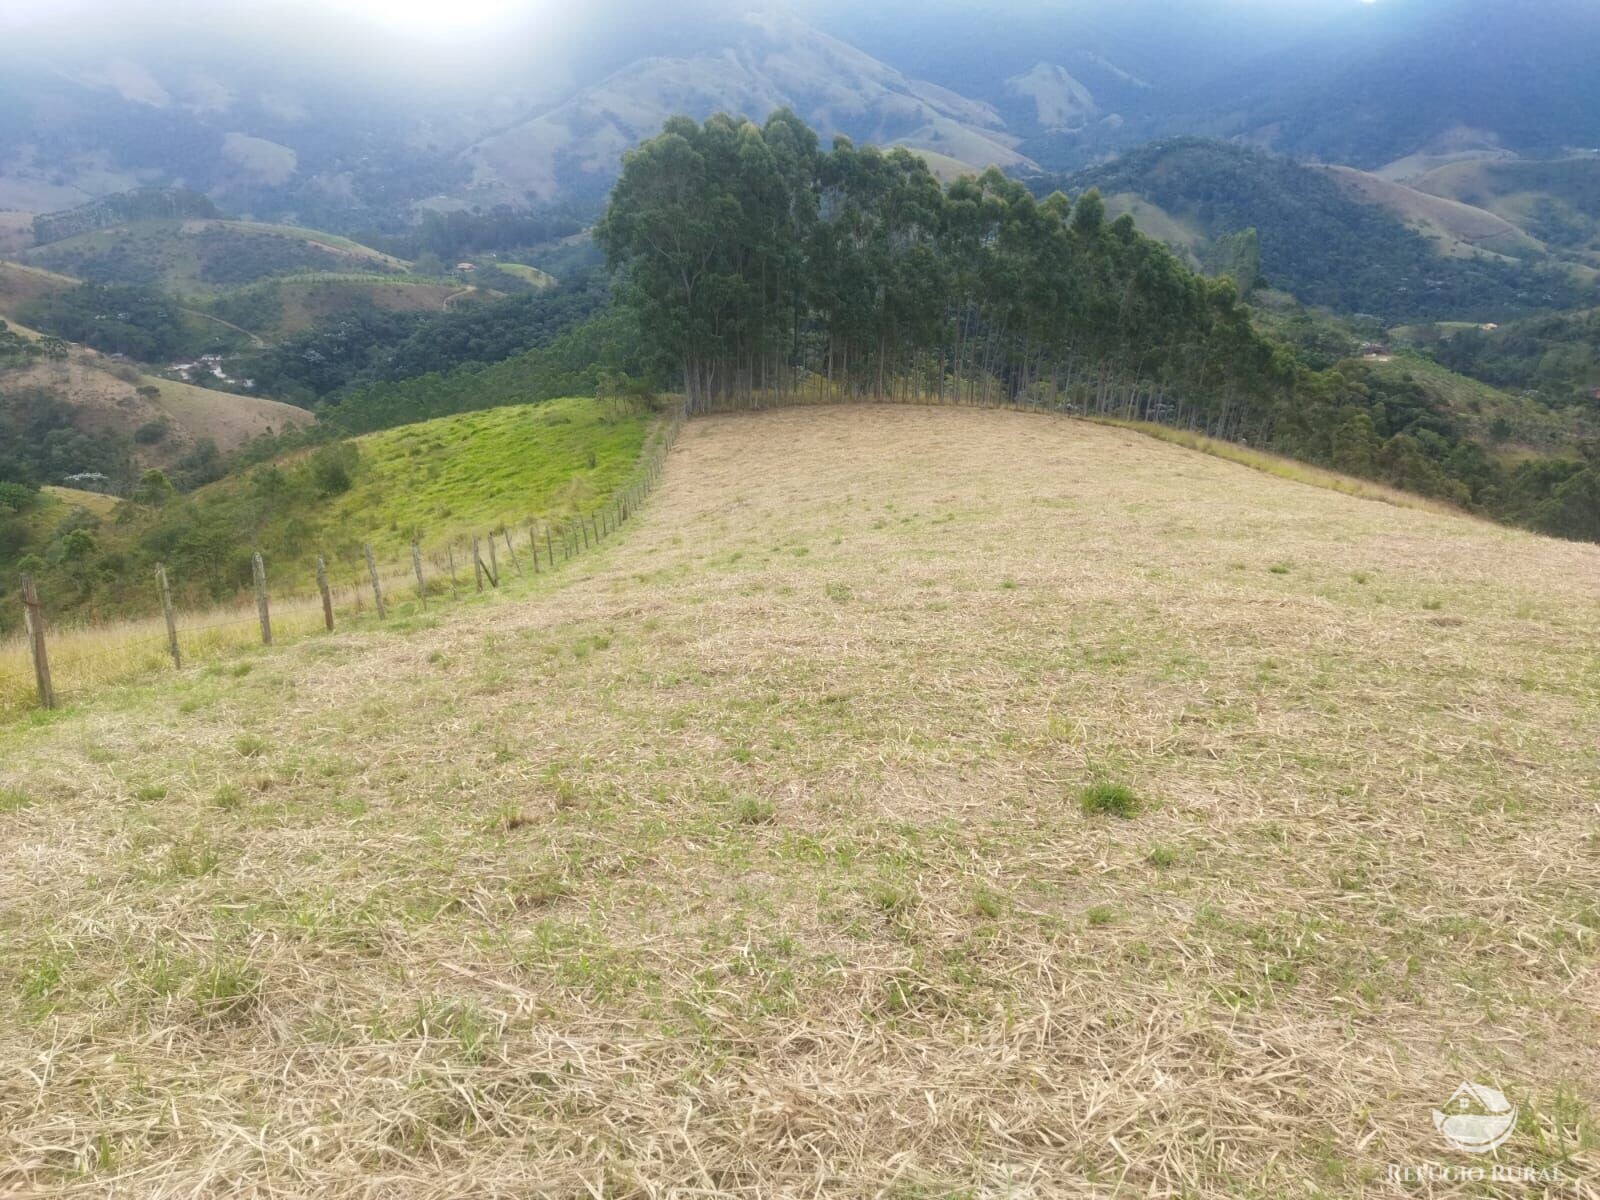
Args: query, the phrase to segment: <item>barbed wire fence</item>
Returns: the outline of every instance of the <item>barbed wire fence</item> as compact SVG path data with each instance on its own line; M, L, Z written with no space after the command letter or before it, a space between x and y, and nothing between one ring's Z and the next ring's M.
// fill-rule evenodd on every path
M657 483L688 412L681 403L653 428L634 468L600 505L563 516L497 523L487 529L425 546L415 539L396 558L379 560L370 543L362 543L359 557L316 555L316 591L274 587L271 562L258 550L251 550L252 589L232 606L186 609L174 602L174 584L182 585L164 565L156 565L149 587L160 608L152 617L50 630L46 603L31 575L22 576L23 634L37 707L50 711L110 685L165 668L175 670L220 657L225 651L343 629L351 625L380 627L394 615L416 615L496 591L512 582L550 575L609 540L635 516ZM17 706L0 692L0 711ZM0 655L0 676L7 666Z

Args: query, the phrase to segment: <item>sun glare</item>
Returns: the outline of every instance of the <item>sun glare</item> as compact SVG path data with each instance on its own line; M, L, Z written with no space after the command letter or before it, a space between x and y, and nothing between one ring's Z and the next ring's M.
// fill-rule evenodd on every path
M527 5L516 0L339 0L342 6L401 30L420 33L445 33L476 30Z

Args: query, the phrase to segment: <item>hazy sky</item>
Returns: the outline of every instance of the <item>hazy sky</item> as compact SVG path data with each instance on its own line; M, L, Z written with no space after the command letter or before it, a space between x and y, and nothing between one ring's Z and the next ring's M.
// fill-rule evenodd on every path
M341 13L425 35L478 31L513 14L545 16L559 11L562 6L551 0L328 0L315 6L316 11ZM110 16L120 21L135 18L158 20L206 8L213 19L218 15L213 7L155 0L9 0L0 6L0 22L16 26L78 23ZM308 14L311 6L291 0L248 0L228 6L230 14L299 18Z
M471 35L510 21L534 19L558 23L573 7L569 0L325 0L312 6L295 0L240 0L225 7L230 14L267 16L335 14L373 21L398 30L432 37L445 33ZM121 20L136 17L151 19L203 11L214 20L220 6L189 3L184 0L6 0L0 7L0 23L15 26L92 22L109 16ZM1070 18L1074 13L1120 7L1101 0L1075 3L1058 0L1005 0L998 4L936 0L932 3L880 3L869 5L879 11L897 9L909 16L935 9L947 14L969 13L987 20L1009 13L1041 14L1054 11ZM1221 0L1228 9L1242 13L1282 15L1288 13L1327 12L1374 0ZM861 0L794 0L787 7L824 16L861 9ZM658 17L678 5L644 0L633 4L614 6ZM739 7L760 8L771 0L753 0ZM1167 0L1163 8L1181 4L1184 0Z
M329 66L352 83L372 77L463 93L509 79L525 90L556 92L572 77L613 70L643 55L692 51L696 33L731 13L766 8L787 9L910 74L956 86L974 72L997 79L1074 48L1100 50L1116 59L1129 52L1134 70L1150 70L1175 86L1317 35L1329 19L1429 5L1432 0L1193 0L577 0L171 0L0 0L0 55L56 63L132 57L151 62L169 46L175 58L306 71Z

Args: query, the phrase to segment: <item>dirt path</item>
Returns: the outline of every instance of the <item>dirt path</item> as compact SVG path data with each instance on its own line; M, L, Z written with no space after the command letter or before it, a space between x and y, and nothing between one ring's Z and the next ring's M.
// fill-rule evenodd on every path
M248 338L255 349L265 349L268 344L264 339L248 330L213 315L196 310L180 307L180 311L188 315L212 322L239 333Z

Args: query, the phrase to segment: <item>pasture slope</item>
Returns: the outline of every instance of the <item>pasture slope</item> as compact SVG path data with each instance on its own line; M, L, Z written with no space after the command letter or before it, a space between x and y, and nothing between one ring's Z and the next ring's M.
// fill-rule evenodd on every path
M1345 1197L1420 1194L1387 1178L1388 1165L1486 1166L1445 1146L1429 1115L1466 1078L1500 1086L1521 1114L1498 1162L1564 1173L1563 1195L1592 1195L1600 1174L1592 1115L1600 1093L1600 848L1593 787L1600 776L1600 550L1296 484L1120 429L1005 412L859 407L708 417L688 424L638 525L571 569L395 631L321 636L0 730L0 1181L49 1195ZM1523 1185L1438 1183L1428 1195L1542 1195Z

